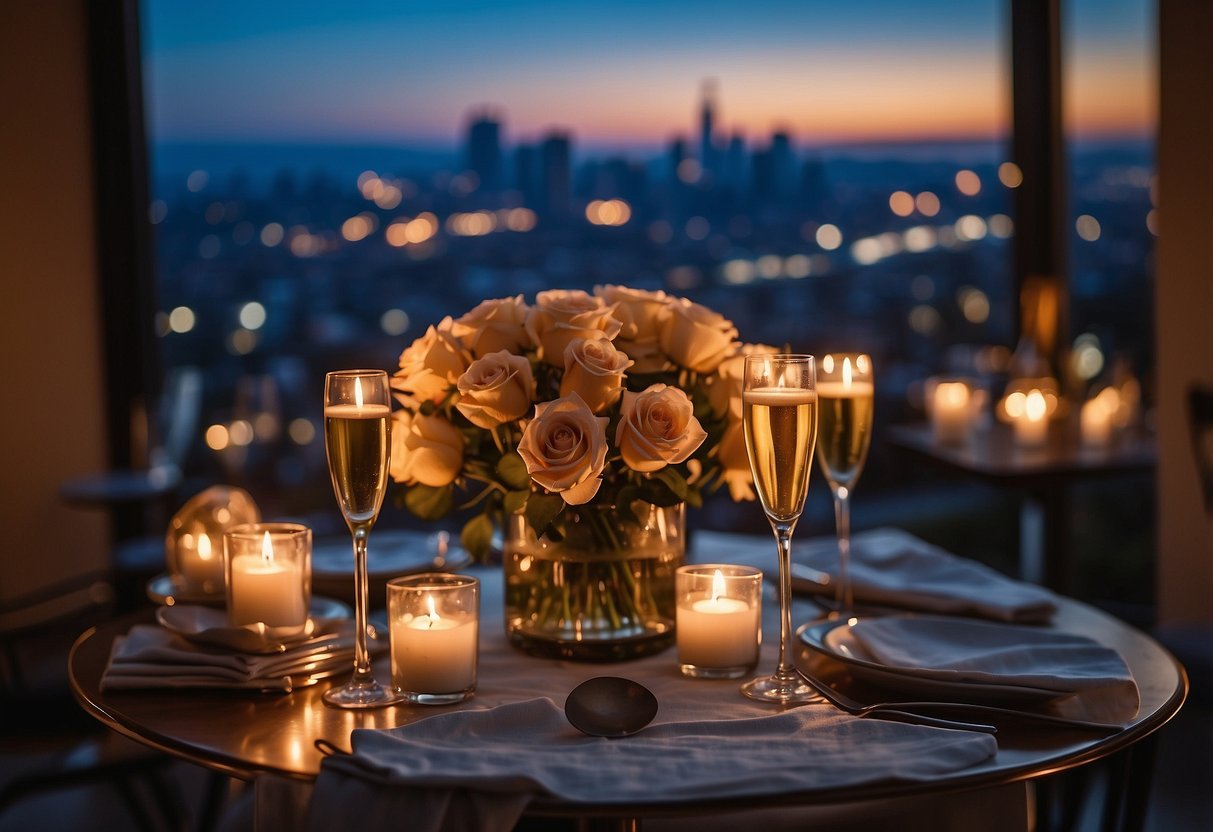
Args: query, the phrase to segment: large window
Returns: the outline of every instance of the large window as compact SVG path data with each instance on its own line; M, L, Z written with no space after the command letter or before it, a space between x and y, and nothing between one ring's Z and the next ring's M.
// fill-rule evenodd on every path
M908 417L917 382L943 369L996 368L1014 340L1010 196L1020 174L1008 160L1009 106L1005 2L897 2L603 3L184 3L144 0L143 35L162 351L167 368L197 367L205 382L201 439L191 451L190 468L199 475L249 484L273 511L303 513L330 505L318 420L323 371L341 365L394 366L399 352L428 326L487 297L617 282L686 295L729 314L747 341L791 345L798 350L861 349L874 353L880 378L877 426ZM865 489L894 486L877 444Z

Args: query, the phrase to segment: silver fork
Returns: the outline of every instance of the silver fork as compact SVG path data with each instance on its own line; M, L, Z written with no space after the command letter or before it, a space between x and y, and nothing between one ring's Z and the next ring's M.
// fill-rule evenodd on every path
M980 704L937 701L906 701L884 702L865 705L832 688L822 680L814 678L800 671L808 683L839 708L860 717L890 712L911 713L929 718L919 712L926 710L944 714L954 714L975 717L1003 717L1018 720L1111 734L1120 732L1125 727L1120 725ZM978 726L968 730L981 730Z
M828 686L825 682L807 674L801 669L799 674L829 702L839 709L861 718L869 716L888 720L948 729L973 731L992 734L997 733L997 727L988 724L963 722L930 716L924 714L903 710L894 703L880 703L872 705L864 705Z

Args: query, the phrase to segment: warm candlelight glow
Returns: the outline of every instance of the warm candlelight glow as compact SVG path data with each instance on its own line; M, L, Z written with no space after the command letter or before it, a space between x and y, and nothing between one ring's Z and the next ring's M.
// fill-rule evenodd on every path
M261 550L261 556L263 560L268 563L272 562L274 558L273 547L269 531L267 530L263 536Z
M355 377L354 394L355 392L355 403L356 407L361 408L364 406L364 400L360 377Z
M850 358L844 358L844 360L842 371L842 380L844 387L850 387L852 384L852 370Z
M720 569L715 571L712 584L712 601L716 602L725 595L725 584L722 572Z
M212 545L209 535L203 533L198 537L197 551L199 559L205 561L211 560L212 556Z
M676 575L676 628L680 672L687 676L711 678L734 678L747 672L757 661L760 642L760 619L761 571L742 567L681 566Z
M1047 404L1043 394L1038 390L1032 390L1027 395L1024 404L1024 415L1030 420L1037 421L1043 418L1047 409Z

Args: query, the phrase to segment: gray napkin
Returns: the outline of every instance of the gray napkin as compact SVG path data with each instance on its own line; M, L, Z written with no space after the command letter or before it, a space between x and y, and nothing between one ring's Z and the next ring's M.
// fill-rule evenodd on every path
M853 535L850 570L855 601L945 614L974 616L1017 623L1045 623L1057 609L1053 594L1042 587L1013 580L977 562L956 556L898 529L878 529ZM836 577L838 569L838 542L830 536L792 543L792 560ZM749 557L755 538L702 532L695 537L697 560L727 559L733 562L740 551ZM793 577L793 587L798 591L831 595L835 588ZM774 570L774 542L766 550L766 570Z
M218 688L289 691L295 686L291 676L330 672L353 662L354 638L352 621L343 625L339 636L303 642L280 653L268 654L246 654L193 644L161 627L153 625L136 625L125 635L115 639L108 664L101 681L102 691L162 688Z
M880 664L917 677L946 681L1031 687L1057 691L1059 695L1103 688L1117 688L1122 697L1137 702L1138 692L1131 673L1119 653L1086 637L1034 627L923 616L893 616L862 619L850 628L851 634Z
M348 820L350 805L359 805L359 826L367 830L396 829L407 816L410 829L424 832L473 828L509 830L533 795L546 795L570 800L626 805L645 801L775 795L876 781L922 781L979 763L997 753L996 741L989 735L849 717L826 705L807 706L759 717L661 723L620 741L587 737L573 729L552 699L536 698L486 709L445 713L387 731L357 730L352 735L354 754L326 759L313 794L309 830L329 830Z

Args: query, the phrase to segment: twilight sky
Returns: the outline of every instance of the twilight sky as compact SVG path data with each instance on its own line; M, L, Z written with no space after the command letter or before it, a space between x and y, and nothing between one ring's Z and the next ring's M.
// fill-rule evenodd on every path
M718 125L757 140L782 127L804 144L956 137L991 138L1004 132L1009 120L1005 0L733 0L600 0L596 2L541 0L360 0L348 4L322 0L143 0L144 44L149 126L154 140L453 144L461 136L470 111L489 106L504 119L507 141L532 140L553 126L571 129L579 141L603 147L657 147L676 134L693 135L702 79L718 80ZM1144 134L1155 120L1154 0L1069 0L1066 5L1067 38L1066 109L1070 125L1080 134Z

